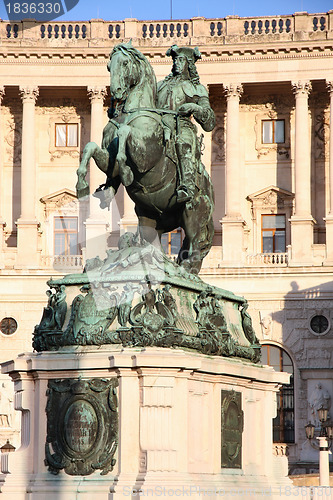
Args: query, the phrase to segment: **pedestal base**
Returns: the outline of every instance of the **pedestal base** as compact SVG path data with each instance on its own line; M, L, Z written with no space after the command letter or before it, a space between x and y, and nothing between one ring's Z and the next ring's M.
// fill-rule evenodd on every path
M291 250L292 248L291 260L288 266L313 266L313 261L312 249L313 241L313 226L315 222L313 218L300 217L296 216L292 216L290 220L291 224Z
M226 265L230 264L231 266L239 265L243 262L244 244L244 227L245 223L243 219L230 217L225 217L221 220L222 228L222 252L223 264Z
M98 348L90 347L62 348L58 351L21 355L16 360L2 364L2 372L10 375L15 382L16 394L16 409L22 411L22 447L14 453L2 456L1 497L5 500L92 500L108 500L129 497L136 499L142 496L189 496L200 499L204 495L242 499L251 494L254 499L265 495L275 499L288 496L287 457L273 455L272 420L276 412L276 393L279 384L287 382L288 375L245 361L203 355L182 350L150 347L142 349L102 346ZM99 411L114 418L117 412L114 398L118 398L119 434L114 469L102 476L92 460L92 474L70 475L66 472L64 456L72 453L72 463L81 461L85 468L95 450L100 463L104 451L101 434L106 425L99 427ZM49 447L53 460L60 463L57 476L48 471L49 462L45 465L46 451ZM54 390L63 401L52 418L52 394ZM110 402L103 403L101 394L106 386L114 388Z
M40 259L40 254L38 251L38 229L39 223L35 220L31 220L33 221L19 219L16 223L17 227L17 253L16 268L36 268L40 266L39 257Z

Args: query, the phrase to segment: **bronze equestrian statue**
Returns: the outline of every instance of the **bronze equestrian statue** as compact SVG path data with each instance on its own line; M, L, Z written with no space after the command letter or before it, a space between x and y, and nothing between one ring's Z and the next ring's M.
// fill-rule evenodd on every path
M212 182L201 161L201 141L197 136L197 129L191 118L195 119L207 132L215 127L215 115L209 104L208 93L200 83L195 63L200 56L198 49L180 48L175 45L166 52L173 57L172 73L157 85L154 72L146 57L129 43L118 44L112 51L109 62L111 103L108 113L109 120L103 131L102 148L92 141L85 146L80 166L78 170L77 192L79 197L89 194L89 187L85 178L89 161L92 157L98 166L107 176L106 181L94 194L100 198L102 208L109 204L121 182L134 202L139 222L139 231L142 238L155 245L159 243L162 234L180 227L184 230L185 236L177 262L193 272L199 272L202 261L211 248L214 230L212 216L214 204Z

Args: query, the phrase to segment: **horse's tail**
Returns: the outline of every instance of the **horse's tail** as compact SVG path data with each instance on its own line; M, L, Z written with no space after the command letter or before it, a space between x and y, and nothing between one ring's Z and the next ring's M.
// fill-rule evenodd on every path
M201 234L200 240L198 245L200 254L201 262L211 249L214 233L213 213L214 209L214 194L213 185L211 179L204 166L201 163L202 172L200 176L201 180L199 188L200 188L199 195L202 198L200 203L203 208L205 212L205 227Z

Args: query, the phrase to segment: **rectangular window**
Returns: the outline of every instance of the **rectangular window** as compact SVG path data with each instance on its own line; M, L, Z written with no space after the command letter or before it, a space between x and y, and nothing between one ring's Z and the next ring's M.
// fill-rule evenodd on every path
M161 244L164 251L167 255L176 255L178 254L182 244L182 234L181 229L178 229L168 233L164 233L161 238Z
M78 222L77 217L55 217L54 222L54 255L78 255Z
M284 253L286 250L286 230L285 215L262 215L262 253Z
M56 147L78 147L78 124L77 123L73 124L55 124L55 143Z
M262 143L266 144L283 143L285 142L285 120L262 120Z

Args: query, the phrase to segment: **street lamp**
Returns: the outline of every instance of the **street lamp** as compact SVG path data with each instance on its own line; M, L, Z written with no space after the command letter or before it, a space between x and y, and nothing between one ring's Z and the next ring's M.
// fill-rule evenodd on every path
M330 420L328 420L328 410L322 407L317 410L320 423L319 436L315 437L319 441L319 445L315 446L312 442L315 436L315 426L310 422L305 426L306 438L310 441L311 445L317 449L319 448L319 486L330 486L329 471L329 461L330 447L332 443L333 435L333 422Z

